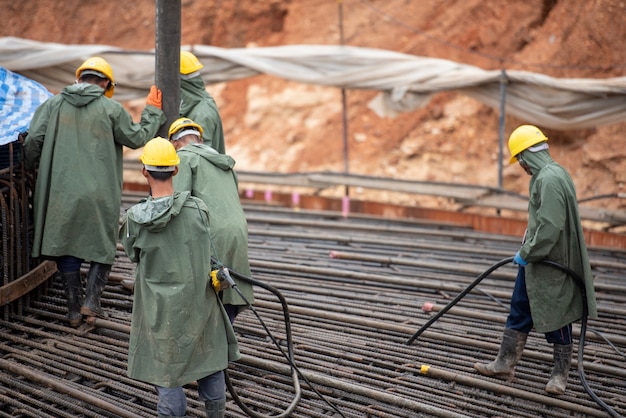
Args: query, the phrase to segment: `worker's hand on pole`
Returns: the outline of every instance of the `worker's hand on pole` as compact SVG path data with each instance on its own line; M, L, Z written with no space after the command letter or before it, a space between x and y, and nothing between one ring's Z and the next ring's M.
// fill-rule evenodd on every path
M150 89L150 93L147 97L146 102L147 105L151 105L160 109L162 109L162 94L161 90L156 87L156 85L152 85Z

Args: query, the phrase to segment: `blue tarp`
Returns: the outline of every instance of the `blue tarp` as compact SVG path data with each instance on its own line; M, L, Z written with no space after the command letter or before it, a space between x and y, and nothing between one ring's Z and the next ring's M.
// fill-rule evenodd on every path
M4 145L17 140L19 133L27 130L33 115L37 107L53 95L45 87L35 81L0 67L0 145Z

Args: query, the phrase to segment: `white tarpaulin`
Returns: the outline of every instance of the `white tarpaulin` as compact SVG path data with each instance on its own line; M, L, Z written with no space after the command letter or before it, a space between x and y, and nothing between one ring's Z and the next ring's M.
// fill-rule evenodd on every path
M223 82L263 74L303 83L350 89L380 90L381 94L369 104L379 116L390 117L422 107L433 93L453 90L458 91L495 108L499 108L501 100L500 89L503 72L499 70L486 71L477 67L440 59L415 56L386 50L345 46L307 45L228 49L195 45L192 50L204 65L202 76L206 83ZM530 72L506 70L506 112L538 125L555 129L577 129L626 121L626 77L602 79L561 79ZM140 52L99 45L67 45L37 42L13 37L0 38L0 65L37 81L56 93L75 80L74 71L87 58L94 55L102 56L112 65L116 82L115 99L122 101L146 96L155 78L154 52Z

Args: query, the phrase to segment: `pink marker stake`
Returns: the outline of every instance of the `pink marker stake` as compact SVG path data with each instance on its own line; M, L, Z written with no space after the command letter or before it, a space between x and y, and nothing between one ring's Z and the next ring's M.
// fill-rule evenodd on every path
M342 199L342 216L345 218L347 218L349 213L350 205L350 200L349 196L344 196Z

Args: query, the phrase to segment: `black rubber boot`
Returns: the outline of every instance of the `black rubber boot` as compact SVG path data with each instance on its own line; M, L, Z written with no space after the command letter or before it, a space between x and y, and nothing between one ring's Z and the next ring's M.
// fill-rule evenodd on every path
M77 327L81 325L82 321L82 316L80 312L81 306L83 302L83 287L81 282L80 271L79 270L71 272L60 272L63 281L65 293L67 300L68 315L67 316L70 327Z
M101 307L100 301L111 270L111 265L92 262L90 268L87 280L85 301L80 310L80 313L87 316L105 318L108 317Z
M564 394L566 387L571 364L572 352L572 344L562 345L555 344L553 357L554 359L554 367L551 374L551 378L545 388L546 392L558 395Z
M224 398L220 400L213 400L205 401L205 406L206 414L207 418L225 418L225 406L226 402Z
M527 334L508 328L504 330L502 342L496 359L490 363L486 364L480 363L475 363L474 368L480 373L487 376L494 376L509 379L513 378L515 367L521 356L527 340Z

